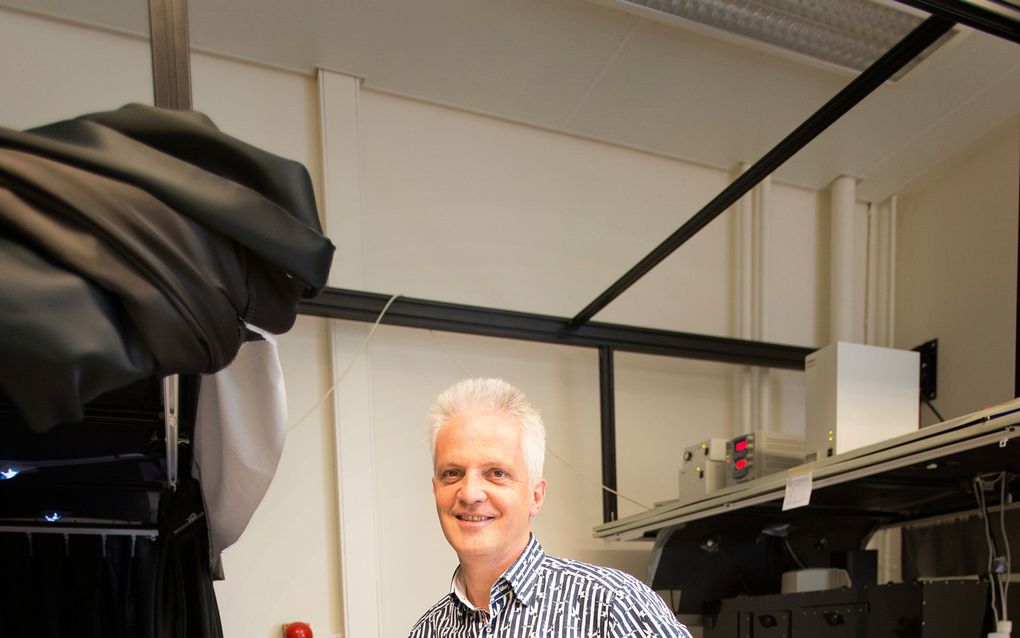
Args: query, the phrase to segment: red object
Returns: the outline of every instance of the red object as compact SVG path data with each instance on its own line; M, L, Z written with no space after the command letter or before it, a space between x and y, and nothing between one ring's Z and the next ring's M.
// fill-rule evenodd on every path
M293 623L286 624L284 630L284 638L313 638L313 633L311 627L307 624L303 622L291 622Z
M742 459L735 462L736 469L741 470L747 467L748 462L744 459ZM289 635L287 638L291 638Z
M738 452L744 451L747 447L747 442L746 440L742 440L737 442L735 446L735 450Z

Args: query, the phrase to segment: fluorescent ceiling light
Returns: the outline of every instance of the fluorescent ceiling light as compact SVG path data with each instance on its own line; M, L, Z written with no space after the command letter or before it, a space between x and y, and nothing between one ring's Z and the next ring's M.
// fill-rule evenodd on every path
M853 70L862 71L922 22L922 17L868 0L617 0L622 4L656 12L657 17L671 17L693 22Z

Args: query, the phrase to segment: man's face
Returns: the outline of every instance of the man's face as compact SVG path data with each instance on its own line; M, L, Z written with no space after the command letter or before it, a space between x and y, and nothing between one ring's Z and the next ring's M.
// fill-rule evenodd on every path
M530 520L540 509L545 495L545 481L541 480L534 487L530 486L521 444L521 429L515 421L502 414L464 415L444 425L437 436L433 485L437 510L444 534L462 562L491 563L492 567L506 568L523 549L529 538Z

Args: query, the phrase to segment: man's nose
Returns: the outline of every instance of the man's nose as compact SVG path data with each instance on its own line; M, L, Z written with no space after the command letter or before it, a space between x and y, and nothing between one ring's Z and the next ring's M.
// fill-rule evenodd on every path
M473 503L483 501L487 498L482 478L472 473L468 473L462 481L458 496L461 501L467 503Z

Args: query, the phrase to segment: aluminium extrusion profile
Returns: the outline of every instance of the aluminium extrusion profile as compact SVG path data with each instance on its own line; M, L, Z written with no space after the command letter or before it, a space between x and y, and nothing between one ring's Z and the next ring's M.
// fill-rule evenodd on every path
M811 470L813 489L837 485L952 454L996 443L1002 444L1020 436L1020 398L1012 401L833 457L807 464L751 482L729 487L697 501L664 503L649 511L597 526L593 530L594 537L609 540L637 540L663 528L747 508L783 498L787 476L803 470Z
M927 19L853 80L743 173L692 217L570 320L571 327L576 328L583 325L652 269L738 201L743 196L915 58L949 31L956 23L940 16L932 16Z
M153 541L157 539L159 535L158 529L152 528L112 527L97 527L62 525L43 526L39 525L5 525L0 525L0 533L51 534L74 535L122 536L141 537L146 537Z
M567 318L411 298L399 296L380 321L384 324L589 348L609 347L613 350L757 366L803 370L805 357L812 352L812 348L597 322L592 322L575 330L567 330ZM365 322L375 322L391 295L335 288L327 288L315 298L302 300L298 309L299 314Z
M618 520L618 500L616 492L617 486L615 415L614 358L613 348L606 346L599 346L599 384L601 435L602 491L603 501L603 522Z
M187 0L149 0L149 20L153 76L154 106L176 110L192 110L192 105Z
M1020 8L1003 2L993 4L961 0L895 0L901 4L913 7L934 15L938 15L975 29L1020 44Z
M179 376L175 374L164 378L162 383L163 387L165 438L167 484L171 490L176 490L178 477L179 410L180 388Z

